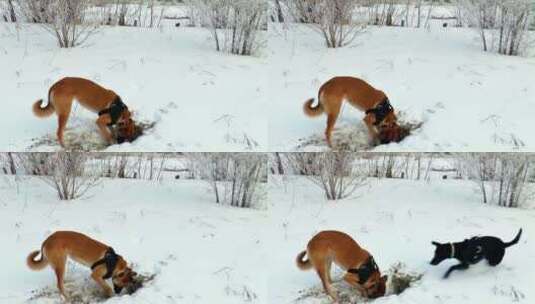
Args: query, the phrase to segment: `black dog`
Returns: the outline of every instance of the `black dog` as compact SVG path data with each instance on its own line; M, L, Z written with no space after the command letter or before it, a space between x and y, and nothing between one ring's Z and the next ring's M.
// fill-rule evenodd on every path
M430 264L433 265L437 265L446 259L453 258L457 259L460 263L449 268L447 272L445 273L444 278L448 278L451 272L455 270L466 270L469 266L477 263L483 259L486 259L491 266L496 266L502 261L506 248L515 244L519 241L523 229L520 229L517 235L512 241L505 243L499 238L490 236L478 237L473 237L470 239L465 239L463 242L449 243L442 244L434 241L431 243L436 246L434 256Z

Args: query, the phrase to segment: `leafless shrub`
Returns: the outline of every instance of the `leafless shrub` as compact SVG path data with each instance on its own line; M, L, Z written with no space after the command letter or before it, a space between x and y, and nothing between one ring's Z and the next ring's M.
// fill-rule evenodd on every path
M481 153L477 154L462 155L465 162L464 170L467 170L467 175L476 182L481 193L483 203L495 204L505 207L519 207L528 196L526 191L527 178L530 171L533 160L533 156L524 154L500 153Z
M393 178L419 180L422 179L429 180L433 162L437 154L433 153L375 153L370 155L366 155L357 162L360 162L368 177L381 178Z
M19 0L19 4L23 12L28 19L40 24L45 30L53 35L57 39L58 43L61 48L67 48L74 47L83 43L98 29L99 21L88 18L88 9L91 3L90 1L80 0L37 0L33 1Z
M109 1L102 1L101 3L97 3L101 8L103 12L104 18L103 23L107 25L113 25L124 26L128 25L127 17L132 13L132 8L133 6L130 0L111 0Z
M328 200L336 200L345 198L351 195L360 187L364 186L367 182L367 173L363 170L356 170L354 164L358 154L341 152L330 152L328 153L291 153L285 154L289 162L297 172L302 172L306 177L323 190Z
M286 166L283 161L283 158L279 152L274 153L270 154L270 170L271 174L280 175L284 175L286 171L285 168Z
M160 181L169 157L169 153L120 153L115 155L107 155L99 160L100 162L99 166L105 177L114 178L127 178L149 180Z
M1 169L3 174L10 175L16 175L18 172L18 167L15 161L15 158L12 152L7 152L9 153L1 153L0 156L0 163Z
M288 2L289 8L295 19L308 24L319 33L321 34L325 41L327 47L332 48L342 47L352 42L358 34L362 32L365 27L365 23L353 18L356 8L360 2L359 0L293 0Z
M4 1L0 1L0 14L5 22L17 22L17 16L16 11L14 5L14 0L6 0Z
M88 190L97 185L102 173L88 168L87 164L90 153L72 152L58 152L56 153L31 153L19 154L21 160L27 172L30 172L36 175L48 185L55 189L60 200L71 200L76 199L86 194Z
M102 24L110 25L142 27L152 28L160 25L165 13L165 5L158 5L157 0L139 0L135 1L129 0L104 0L97 3L100 9L96 10L101 16L96 15L98 21L100 18Z
M258 201L260 197L260 182L267 182L267 157L265 154L249 153L193 153L188 155L191 162L191 169L197 172L197 176L207 181L210 185L215 196L215 202L219 204L227 204L235 207L248 208L253 207Z
M382 155L378 155L369 159L368 164L369 171L368 175L378 178L385 178L404 177L401 166L401 157L396 154L386 154Z
M271 21L276 22L282 23L286 21L285 20L282 6L281 2L284 2L281 0L271 0L272 6Z
M202 19L201 24L206 25L209 29L212 35L215 45L217 51L227 51L233 54L242 55L251 55L256 52L262 44L260 33L261 30L267 29L267 2L264 0L188 0L187 2L195 9L196 15Z
M527 48L528 40L528 29L533 17L532 14L532 4L530 0L458 0L457 4L468 24L473 25L479 33L484 51L495 51L501 54L514 56L518 56Z
M167 160L167 155L162 155L156 154L150 153L152 154L139 154L136 160L133 162L131 171L134 171L133 176L139 179L156 180L160 180L162 174Z
M368 9L368 13L369 23L374 25L383 26L392 26L401 13L400 11L400 7L397 0L368 0L365 4Z

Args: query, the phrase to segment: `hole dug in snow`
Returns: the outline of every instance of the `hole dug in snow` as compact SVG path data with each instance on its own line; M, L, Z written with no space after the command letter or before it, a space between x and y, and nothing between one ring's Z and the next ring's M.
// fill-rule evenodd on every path
M59 292L55 284L52 284L44 288L31 291L32 295L28 300L27 303L37 303L46 302L72 304L85 304L105 302L109 298L105 297L103 290L91 279L86 276L82 278L79 274L76 278L66 279L64 282L65 292L68 298L64 301L60 301L61 299ZM136 277L135 282L125 287L120 295L113 295L115 297L127 294L132 295L154 279L156 275L154 274L138 274Z
M67 128L64 132L64 140L66 149L80 151L93 151L104 150L110 146L101 136L94 123L94 122L89 123L87 122L80 125L75 125ZM59 144L55 133L51 134L48 134L40 138L36 138L32 139L33 142L30 147L31 150L46 147L57 147ZM155 126L155 122L145 121L136 121L135 132L133 138L130 142L133 142L146 133ZM116 127L112 127L111 131L114 138L118 138Z
M405 291L408 288L412 286L422 278L422 274L406 270L406 267L403 263L399 262L392 266L385 272L381 273L388 275L387 287L385 296L398 295ZM341 279L339 279L334 281L332 285L338 295L340 304L348 304L368 302L373 302L374 300L361 296L359 292ZM300 291L300 296L293 303L333 303L330 297L326 295L320 284L315 287Z
M352 151L356 152L365 150L369 150L375 147L369 140L369 135L367 127L362 123L354 123L350 124L339 124L334 130L331 137L333 145L333 150L342 151ZM322 132L300 139L297 148L299 150L307 150L311 148L326 147L327 145L324 133ZM418 121L406 121L402 118L405 116L403 112L398 112L398 121L400 128L399 132L401 137L400 142L422 127L423 123Z

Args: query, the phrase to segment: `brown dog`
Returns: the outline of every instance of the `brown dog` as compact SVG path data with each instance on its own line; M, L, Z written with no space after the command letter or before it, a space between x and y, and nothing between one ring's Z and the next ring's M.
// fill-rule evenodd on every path
M375 143L379 140L385 142L384 138L379 137L382 130L387 129L395 133L389 134L388 141L399 141L401 136L394 131L399 129L397 122L397 118L387 96L381 91L374 88L363 80L352 77L335 77L328 81L320 87L318 94L318 105L313 108L314 97L306 101L303 108L306 115L310 117L315 117L325 113L327 114L327 126L325 132L326 139L329 146L332 147L331 136L335 123L339 115L343 101L346 100L354 107L366 113L364 120L369 132L371 141Z
M369 298L376 298L385 295L387 276L381 276L379 269L369 252L360 247L349 235L338 231L322 231L313 237L309 242L307 246L307 250L300 253L296 259L297 266L302 270L315 269L321 280L325 291L336 302L338 297L331 287L330 269L333 262L347 272L344 276L344 280L352 286L356 288L365 296ZM308 254L308 260L303 260L304 256Z
M91 276L104 290L108 297L112 296L114 291L119 294L124 287L133 282L133 278L137 275L127 265L127 263L121 256L116 254L112 248L85 235L80 233L69 231L57 231L48 237L43 243L40 251L38 250L31 252L27 258L27 264L30 269L35 270L43 270L48 264L54 270L57 278L57 286L62 297L66 298L64 287L64 276L67 259L68 257L77 262L91 268L92 272ZM105 280L111 278L114 290L107 284ZM39 260L34 259L40 254L42 255Z
M111 144L115 141L108 127L118 124L122 134L120 135L123 139L128 140L132 137L135 131L135 126L131 117L131 113L118 95L114 92L104 88L89 80L81 78L70 78L64 78L57 82L49 89L48 96L48 104L43 108L43 99L39 100L33 104L33 112L36 116L41 118L50 116L55 112L58 117L58 122L57 137L60 144L64 146L63 134L69 117L74 99L80 104L89 110L99 114L99 116L96 122L101 134L106 141Z

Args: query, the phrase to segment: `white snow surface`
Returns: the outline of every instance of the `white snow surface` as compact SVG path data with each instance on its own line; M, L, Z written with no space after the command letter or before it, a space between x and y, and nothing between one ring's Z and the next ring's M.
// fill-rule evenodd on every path
M134 264L134 270L143 274L156 274L155 279L132 295L114 296L104 303L263 303L266 296L266 274L263 268L265 240L258 234L265 226L266 210L230 208L213 203L214 198L204 182L172 179L156 182L137 180L105 180L86 197L75 201L67 202L58 201L53 190L37 179L22 177L1 177L0 192L0 238L3 242L0 281L0 303L10 304L21 303L61 303L57 292L54 273L49 267L37 272L28 269L25 260L30 251L39 249L43 241L53 232L59 230L75 230L86 234L112 247L130 263ZM71 261L66 274L67 294L78 293L85 288L89 288L98 294L101 290L90 278L90 269ZM48 291L47 295L30 301L29 299L44 290Z
M347 233L372 254L382 272L399 262L406 264L406 270L423 274L422 279L399 295L392 295L369 301L376 303L446 304L513 303L532 303L535 296L532 283L535 279L535 248L531 240L535 227L535 210L528 206L524 209L510 209L482 204L472 182L453 180L442 180L437 176L429 181L387 180L372 180L368 186L361 189L351 198L333 202L324 200L323 192L309 181L300 177L272 177L269 189L272 212L271 235L270 246L271 266L268 303L331 304L321 291L318 296L296 300L303 294L322 290L320 281L315 271L300 271L295 264L295 258L299 252L306 249L307 242L318 232L324 230L338 230ZM512 240L520 227L524 230L519 244L508 248L501 264L491 268L484 260L465 271L455 271L446 281L442 277L448 268L458 262L449 259L436 266L429 265L435 251L430 241L447 242L461 241L471 236L490 235L499 237L505 241ZM333 280L340 280L343 273L333 268ZM336 285L345 288L347 284L341 282Z
M143 121L157 122L155 128L134 142L107 147L105 151L184 151L267 151L267 116L263 110L266 99L266 59L261 55L246 57L216 52L208 30L199 28L161 26L157 28L103 27L82 46L71 49L60 49L54 38L37 25L0 23L0 78L4 118L0 121L0 145L3 151L52 151L61 149L56 142L45 145L34 145L36 139L55 138L58 119L54 116L44 119L39 119L33 116L31 109L32 103L41 98L46 100L49 87L63 77L74 76L87 78L115 91L135 114L134 118ZM94 122L98 116L75 104L67 128L82 133L96 133L97 129Z
M533 151L535 147L535 138L532 131L535 112L535 57L511 57L483 52L476 31L472 29L451 27L443 28L441 21L431 20L430 28L369 27L348 46L337 49L326 49L322 37L309 26L289 23L284 25L270 23L269 35L269 101L271 112L269 120L269 139L271 151L319 151L328 150L326 144L298 148L300 140L316 135L323 137L326 121L325 115L315 118L307 118L302 111L304 101L312 97L317 98L318 90L323 83L336 76L350 76L362 78L387 94L395 109L404 113L404 119L423 122L423 127L401 142L375 147L374 151L517 151ZM345 103L335 127L355 125L365 128L362 121L364 114Z

